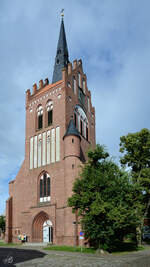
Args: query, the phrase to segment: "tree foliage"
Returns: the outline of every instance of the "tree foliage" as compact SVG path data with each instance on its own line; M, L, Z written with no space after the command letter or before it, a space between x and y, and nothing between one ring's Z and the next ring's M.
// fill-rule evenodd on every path
M121 159L121 164L124 165L128 166L132 168L132 171L135 176L135 178L138 178L139 173L144 169L150 168L150 131L147 129L143 129L139 132L133 133L129 133L129 134L120 138L120 152L125 154L123 156Z
M82 228L85 233L85 236L92 246L97 247L101 247L110 251L119 241L122 241L124 236L129 233L134 232L136 227L139 223L139 215L136 211L137 199L137 195L138 188L136 188L134 184L130 183L130 176L124 170L120 170L116 164L109 159L109 154L105 150L103 146L97 145L95 149L88 152L88 162L83 167L79 178L76 179L73 188L73 195L68 199L68 203L73 209L73 211L78 210L78 214L81 215L81 220Z
M150 196L150 131L147 129L143 129L139 132L134 133L130 133L126 136L122 136L120 139L120 150L123 154L123 155L120 161L123 166L126 166L131 167L131 170L133 181L138 183L141 187L142 188L141 192L144 192L143 196L144 200L146 195L147 201Z
M1 232L5 232L5 216L1 215L0 218L0 229L3 231Z
M141 229L142 227L144 222L144 218L147 217L150 207L150 131L147 129L142 129L141 131L134 133L129 133L128 135L120 137L120 150L123 154L123 155L120 161L123 166L127 166L131 168L132 181L140 188L140 195L139 193L140 202L142 206L143 210L141 218Z

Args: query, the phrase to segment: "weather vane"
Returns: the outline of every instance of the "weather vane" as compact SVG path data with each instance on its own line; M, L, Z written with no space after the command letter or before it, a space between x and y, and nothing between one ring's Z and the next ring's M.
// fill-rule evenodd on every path
M61 16L63 19L64 15L64 9L62 9L61 12Z

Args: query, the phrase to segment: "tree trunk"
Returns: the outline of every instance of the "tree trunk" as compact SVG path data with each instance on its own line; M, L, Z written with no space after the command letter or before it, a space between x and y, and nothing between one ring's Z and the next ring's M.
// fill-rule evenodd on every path
M142 229L141 224L140 226L136 228L136 238L137 246L141 246L142 244Z
M150 198L149 198L145 211L143 217L141 221L141 223L139 227L137 227L136 232L137 244L138 246L142 245L142 232L144 224L144 219L147 217L149 208L150 208Z

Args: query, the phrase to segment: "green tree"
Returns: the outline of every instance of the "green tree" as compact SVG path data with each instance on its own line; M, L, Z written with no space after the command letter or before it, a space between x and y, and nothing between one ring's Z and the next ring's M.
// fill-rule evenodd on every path
M5 216L1 215L0 218L0 229L3 231L1 232L5 232Z
M126 166L131 168L132 181L140 188L140 192L139 196L140 200L143 210L141 217L140 230L139 242L141 243L141 230L143 226L145 216L146 218L150 209L150 131L147 129L142 129L141 131L134 133L129 133L128 135L120 137L120 152L124 154L123 155L120 161L123 166Z
M72 207L74 213L77 209L79 215L81 215L81 220L82 228L85 233L85 237L91 245L97 248L103 248L110 251L118 242L122 241L125 235L132 232L133 233L139 223L139 216L136 212L136 207L137 203L136 198L136 190L134 184L130 183L130 178L127 172L120 170L116 164L109 159L109 154L105 150L103 146L97 145L95 150L90 150L88 153L89 160L83 167L79 178L76 179L73 188L73 195L68 200L68 205Z

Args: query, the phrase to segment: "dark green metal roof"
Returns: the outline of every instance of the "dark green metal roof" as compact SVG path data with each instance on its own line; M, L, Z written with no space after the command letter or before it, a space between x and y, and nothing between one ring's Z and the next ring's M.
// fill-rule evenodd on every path
M68 65L69 61L69 56L67 44L65 31L63 18L62 18L59 37L57 48L57 52L56 53L54 69L53 74L52 83L54 83L62 79L62 69Z
M75 120L71 119L68 126L67 130L63 138L63 139L67 136L71 135L79 137L81 140L80 134L78 130L75 126L74 121Z

